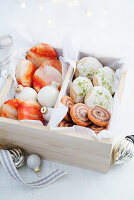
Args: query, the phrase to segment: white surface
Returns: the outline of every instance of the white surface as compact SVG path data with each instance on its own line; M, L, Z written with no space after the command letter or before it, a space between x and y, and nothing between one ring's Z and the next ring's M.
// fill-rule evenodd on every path
M10 1L8 0L4 1L0 0L0 33L3 34L9 32L17 35L15 28L16 24L23 37L24 31L28 31L27 37L35 41L35 38L39 38L55 46L61 46L63 37L70 31L77 32L81 37L81 48L89 51L93 54L109 56L129 57L133 56L134 48L134 30L133 26L134 12L133 14L134 1L130 0L115 0L111 1L101 0L103 1L97 0L65 1L60 0L46 1L41 0L39 1L32 0L26 1L14 0ZM134 164L134 159L126 165L112 168L108 174L104 174L100 173L68 166L47 161L43 161L43 172L45 173L50 170L56 168L64 169L68 172L67 176L62 178L51 185L41 189L30 189L23 186L10 178L0 166L0 200L25 199L39 200L43 199L56 200L54 199L63 200L70 199L85 200L99 200L104 199L113 200L120 199L124 200L126 199L130 200L134 198L133 190L134 178L133 168ZM134 81L133 77L134 69L133 62L127 77L127 83L125 88L125 92L122 104L122 120L120 126L122 126L126 136L133 128L133 119L134 105L133 107L134 98L133 94L134 88ZM20 172L26 180L36 179L31 170L23 168ZM20 38L15 37L20 41L20 45L24 45Z

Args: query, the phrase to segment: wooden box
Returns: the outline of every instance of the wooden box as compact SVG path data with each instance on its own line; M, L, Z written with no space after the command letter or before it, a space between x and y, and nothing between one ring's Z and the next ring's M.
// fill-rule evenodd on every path
M110 165L112 149L112 139L106 139L98 140L92 137L79 134L75 134L72 132L50 131L49 127L41 126L40 125L28 124L25 122L4 118L0 117L0 148L7 148L11 147L18 146L25 149L26 153L36 153L40 155L44 159L50 160L66 164L80 167L94 170L102 172L108 172ZM4 102L7 95L12 85L13 81L11 77L9 76L4 87L0 93L0 106ZM119 101L122 95L126 76L126 72L124 72L121 78L118 93ZM103 65L107 65L118 59L110 58L98 58ZM66 81L72 77L73 69L70 65L63 84L64 85ZM81 53L80 57L84 57L90 54L85 54Z

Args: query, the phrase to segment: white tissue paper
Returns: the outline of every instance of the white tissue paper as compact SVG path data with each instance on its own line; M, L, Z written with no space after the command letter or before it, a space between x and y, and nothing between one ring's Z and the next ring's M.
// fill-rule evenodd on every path
M61 98L65 95L68 94L70 84L72 80L67 80L67 81L63 86L59 94L58 101L58 105L57 107L53 109L49 125L51 130L62 130L73 131L74 133L89 136L93 136L98 139L105 138L113 137L115 135L119 135L120 131L119 130L119 126L117 126L117 122L120 117L120 105L118 101L117 92L116 93L114 97L114 102L113 106L112 115L109 126L108 130L104 130L99 133L97 136L94 131L88 128L75 125L72 127L66 127L64 128L58 127L59 124L65 116L67 112L67 108L61 103L60 102ZM6 99L6 100L14 98L15 95L14 88L17 84L15 76L15 70L16 66L20 59L25 59L26 54L29 49L35 45L45 41L39 39L36 41L31 38L29 34L25 31L25 27L20 26L17 23L17 27L19 27L19 31L18 35L16 30L16 35L13 35L14 40L13 45L14 50L15 48L15 54L10 65L10 73L14 81L14 83ZM79 59L79 55L80 56L84 57L84 53L80 53L80 39L78 36L69 34L71 35L66 36L63 41L63 49L56 49L56 53L57 52L62 65L62 75L63 81L64 81L69 65L73 66L75 72L76 64L76 63ZM120 79L122 72L126 70L127 66L125 58L121 60L118 60L107 65L115 70L117 75ZM33 120L23 120L27 122L29 122L33 124ZM42 123L36 121L35 124L40 124ZM86 57L89 54L85 54ZM101 63L101 57L99 60L100 60Z
M24 60L28 51L34 46L40 43L46 43L48 42L39 39L35 41L35 40L33 41L30 36L25 30L22 25L20 27L18 23L17 25L18 29L16 32L18 34L14 34L12 35L13 39L13 44L10 48L14 49L14 55L11 60L10 64L8 64L8 68L10 72L11 77L13 78L14 82L5 100L6 101L15 97L15 93L14 88L16 87L17 83L15 75L16 66L20 60ZM69 57L66 56L66 51L63 52L62 49L58 48L57 49L55 48L58 57L61 62L62 66L62 79L64 80L65 77L69 66L69 64L67 63ZM36 120L21 120L19 121L24 121L27 123L29 122L33 124L38 124L42 125L42 123L40 121ZM72 60L75 60L74 56L73 58L72 56ZM70 54L73 55L73 52ZM65 57L62 55L65 54ZM63 46L65 46L64 43ZM47 123L44 124L47 125ZM18 39L19 38L21 39ZM70 43L71 45L71 42ZM72 64L73 66L73 63ZM64 111L63 112L64 114Z
M120 104L118 100L117 90L114 96L113 106L112 110L112 114L108 128L108 130L105 130L101 131L97 136L94 131L89 128L79 126L75 125L72 127L58 127L59 123L62 121L65 116L67 112L67 107L64 106L60 101L63 96L68 95L69 86L72 81L73 80L69 80L64 84L64 88L61 89L58 99L58 106L54 109L53 109L50 120L50 129L53 130L62 130L64 134L68 134L64 130L73 132L77 134L81 134L82 136L86 135L86 137L88 136L92 136L98 139L107 138L120 135L120 125L117 123L120 122L121 115L120 114ZM63 50L64 60L68 62L69 64L73 66L75 72L76 63L78 59L79 47L80 45L77 43L79 42L78 38L75 40L73 40L73 45L72 42L69 38L64 41L64 45ZM114 70L115 70L118 78L120 80L122 74L127 68L127 64L126 59L114 59L114 62L110 63L106 65ZM101 62L104 58L98 58ZM84 57L84 52L83 54L82 52L82 57ZM85 54L86 57L88 55L86 54ZM65 93L64 91L66 91L66 95ZM105 64L105 59L104 62Z

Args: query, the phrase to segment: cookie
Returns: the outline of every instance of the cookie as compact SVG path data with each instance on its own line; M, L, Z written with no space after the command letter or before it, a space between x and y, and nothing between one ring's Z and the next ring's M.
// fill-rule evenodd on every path
M87 126L91 124L92 123L89 119L87 114L89 109L90 108L86 105L82 103L78 103L73 106L72 107L70 111L70 115L74 123L80 126Z
M96 58L92 57L87 57L83 58L77 62L76 67L75 74L75 78L80 77L85 77L91 80L92 80L93 77L95 72L96 71L104 66L102 66L102 65Z
M33 79L33 86L37 93L38 92L39 92L40 89L46 86L51 85L51 84L53 81L58 82L61 86L62 84L62 76L60 72L56 69L54 67L50 66L41 65L36 71L34 74Z
M103 67L103 68L97 70L94 74L93 81L93 85L96 86L102 86L107 89L108 89L108 90L111 94L112 95L114 94L117 88L118 84L118 82L119 82L116 74L115 71L114 72L111 68L107 67Z
M72 121L71 118L70 113L69 115L68 111L64 118L65 120L69 122Z
M61 103L64 104L68 109L68 111L65 117L66 122L67 121L71 121L70 112L71 107L75 104L74 103L72 99L68 96L64 96L63 98L62 96Z
M21 105L22 101L18 99L11 99L7 101L2 105L1 110L1 117L13 119L18 119L18 108L20 103Z
M101 131L106 129L106 127L102 126L97 126L96 124L92 124L88 127L91 129L97 134L101 132Z
M70 113L70 110L71 108L74 104L73 100L68 96L64 96L63 98L62 96L61 103L64 104L68 109L68 113Z
M107 126L109 123L110 117L110 113L108 112L109 111L99 106L96 106L92 108L89 108L88 113L88 115L87 113L89 119L95 124L99 126Z
M42 64L45 66L51 66L58 70L62 75L62 66L60 61L58 60L48 60Z
M20 60L16 67L15 75L17 83L20 85L24 86L25 87L32 87L32 79L34 74L36 70L36 68L32 62L28 60Z
M48 60L55 60L57 59L57 55L55 50L50 45L43 43L41 43L35 46L30 49L27 55L27 59L33 62L37 69L42 63L43 63Z
M70 123L64 119L60 122L59 127L72 127L73 125L73 123Z
M42 122L43 123L44 123L44 119L41 112L41 107L39 103L35 100L24 100L23 102L19 104L18 111L18 119L21 120L38 120Z
M109 111L113 110L112 109L113 100L112 96L109 91L105 88L101 86L97 86L93 87L92 91L89 91L86 95L84 101L84 103L90 107L94 107L94 106L98 105L108 110Z
M86 95L88 91L92 90L93 86L91 82L88 78L84 77L79 77L75 79L72 83L70 87L70 97L73 99L74 103L83 103L85 96Z

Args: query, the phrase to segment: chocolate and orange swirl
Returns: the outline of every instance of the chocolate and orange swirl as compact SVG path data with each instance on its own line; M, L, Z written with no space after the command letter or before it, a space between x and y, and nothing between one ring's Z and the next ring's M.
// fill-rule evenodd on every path
M63 98L62 96L61 103L64 104L68 109L68 111L65 117L65 120L70 121L71 121L70 112L71 107L75 104L74 103L72 99L68 96L64 96Z
M70 114L72 119L74 123L80 126L87 126L91 124L92 123L89 119L87 113L88 113L89 107L86 105L82 103L78 103L73 106L72 107L70 111Z
M109 124L110 116L111 116L109 112L104 108L100 106L96 106L94 107L89 109L88 114L88 118L94 123L99 126L107 126Z
M93 124L88 127L93 130L96 134L100 133L101 131L106 129L106 127L102 126L98 126L95 124Z
M70 123L64 119L60 122L59 127L72 127L73 125L74 124Z

